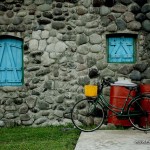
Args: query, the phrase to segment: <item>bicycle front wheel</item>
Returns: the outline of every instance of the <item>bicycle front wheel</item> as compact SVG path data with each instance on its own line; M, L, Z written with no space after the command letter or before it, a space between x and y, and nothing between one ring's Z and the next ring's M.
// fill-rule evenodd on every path
M105 115L104 114L104 110L100 103L94 100L85 99L83 100L82 100L76 103L73 108L71 113L71 117L72 121L76 128L77 128L82 131L87 132L93 131L99 128L103 123Z
M142 96L136 99L132 102L131 103L128 111L129 119L132 125L137 129L143 131L149 131L150 129L150 96Z

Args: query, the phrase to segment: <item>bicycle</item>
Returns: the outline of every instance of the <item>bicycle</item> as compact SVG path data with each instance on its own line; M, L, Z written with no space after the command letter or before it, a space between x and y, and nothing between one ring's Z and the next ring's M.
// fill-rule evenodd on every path
M75 104L71 112L71 119L75 127L82 131L86 132L90 132L95 130L101 127L104 122L105 119L109 117L108 114L108 110L110 111L119 118L128 118L134 128L135 128L142 131L146 131L150 130L150 95L144 95L140 93L134 97L130 95L132 91L137 90L137 87L126 87L129 91L128 95L126 99L122 108L119 108L110 104L109 103L104 97L102 93L103 89L105 86L109 86L113 83L111 79L109 77L108 79L102 78L101 85L99 82L97 83L98 91L98 95L95 97L86 97L86 98L79 101ZM136 120L138 120L142 118L143 123L141 124L143 125L137 124ZM127 102L130 98L130 102L128 104ZM146 105L142 105L144 104L146 99Z

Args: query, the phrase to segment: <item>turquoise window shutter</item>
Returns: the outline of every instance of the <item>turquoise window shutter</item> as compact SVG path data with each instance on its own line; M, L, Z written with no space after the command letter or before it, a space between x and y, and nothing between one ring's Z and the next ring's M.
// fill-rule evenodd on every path
M5 38L7 39L0 39L0 86L17 86L22 85L23 77L23 57L22 59L23 54L22 46L23 42L20 40L15 39L11 39Z
M108 42L108 62L121 63L130 63L134 62L134 38L130 37L109 37Z

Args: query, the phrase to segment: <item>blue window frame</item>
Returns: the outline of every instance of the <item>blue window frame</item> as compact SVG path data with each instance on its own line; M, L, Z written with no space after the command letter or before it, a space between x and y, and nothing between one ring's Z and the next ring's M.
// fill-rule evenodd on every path
M119 35L115 36L115 35L113 36L108 36L107 39L108 56L108 62L111 63L134 63L135 61L135 55L136 51L135 46L135 36L131 36L127 35L123 36L124 35L118 36Z
M21 39L12 37L10 36L1 36L0 39L0 86L19 86L23 84L23 41Z

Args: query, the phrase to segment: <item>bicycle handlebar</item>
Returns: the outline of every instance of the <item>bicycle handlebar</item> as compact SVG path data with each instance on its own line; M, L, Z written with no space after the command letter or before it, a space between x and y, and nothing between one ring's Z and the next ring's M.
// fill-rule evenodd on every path
M107 79L103 78L102 79L102 84L108 86L109 86L113 83L115 82L110 78L105 78Z

